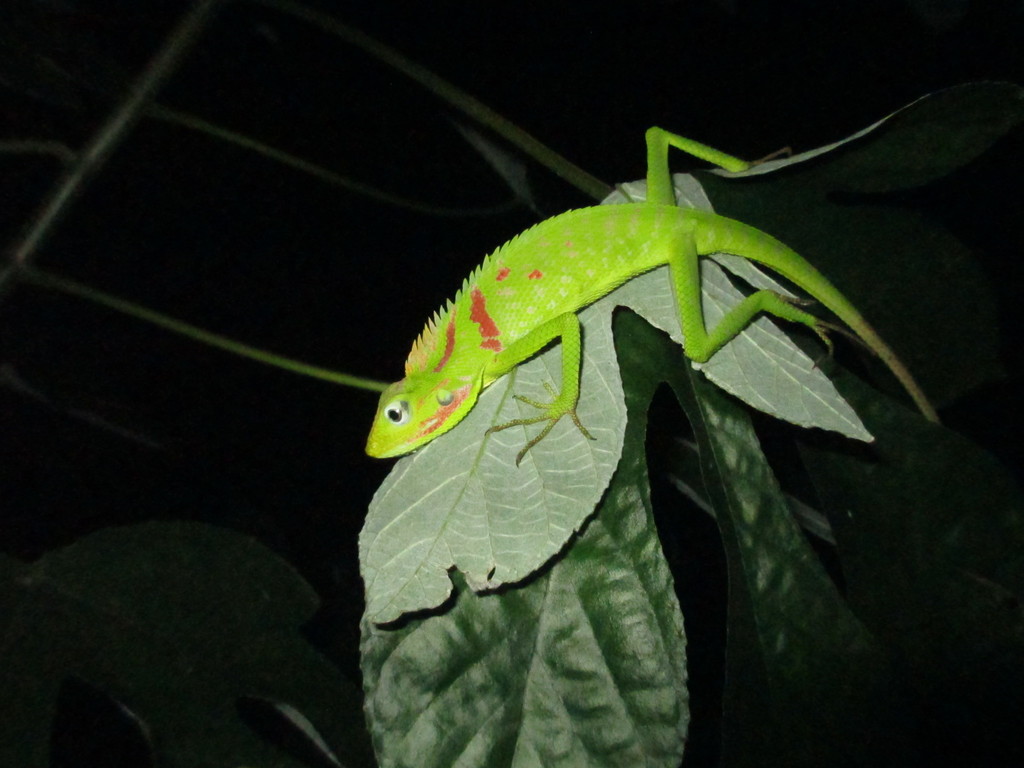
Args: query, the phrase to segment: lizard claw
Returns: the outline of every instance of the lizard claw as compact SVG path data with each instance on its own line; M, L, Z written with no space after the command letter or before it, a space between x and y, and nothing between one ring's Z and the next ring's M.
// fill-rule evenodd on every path
M543 429L524 446L516 456L516 466L518 467L528 451L547 436L562 416L568 415L576 427L587 439L595 440L579 419L575 407L567 408L557 406L555 402L546 404L518 395L514 395L515 399L544 411L541 415L535 417L514 419L506 423L490 427L485 434L489 434L517 426L521 426L543 422L547 422ZM546 384L547 388L552 391L551 386Z

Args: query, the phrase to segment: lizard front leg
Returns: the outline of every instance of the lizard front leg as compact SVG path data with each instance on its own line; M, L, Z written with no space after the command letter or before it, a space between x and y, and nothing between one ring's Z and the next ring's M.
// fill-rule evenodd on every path
M594 439L579 420L576 411L579 395L579 380L582 350L580 322L574 312L566 312L540 325L496 355L485 371L485 377L489 379L497 378L538 353L557 338L561 341L562 368L561 391L556 394L552 385L544 383L554 399L549 403L543 403L515 394L516 399L542 411L538 416L516 419L487 429L488 434L513 427L543 422L547 422L541 431L517 454L516 463L517 467L528 451L547 436L561 417L567 414L583 435L589 439Z

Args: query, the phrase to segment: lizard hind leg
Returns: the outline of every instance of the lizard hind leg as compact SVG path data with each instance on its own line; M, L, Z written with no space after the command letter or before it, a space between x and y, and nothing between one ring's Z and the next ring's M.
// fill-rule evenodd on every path
M668 259L684 340L684 349L687 357L699 363L706 362L729 341L740 333L761 313L804 325L817 334L831 351L831 342L826 332L833 327L798 306L807 302L800 299L793 299L769 290L757 290L729 309L712 329L707 327L703 309L700 273L700 254L692 232L682 232L671 245ZM734 247L728 251L744 258L754 258L755 254ZM720 226L727 226L728 220L722 218Z
M646 131L647 161L647 201L655 204L676 205L676 201L668 161L668 147L673 147L699 159L709 162L727 171L737 172L749 169L752 164L703 144L657 127L651 127Z

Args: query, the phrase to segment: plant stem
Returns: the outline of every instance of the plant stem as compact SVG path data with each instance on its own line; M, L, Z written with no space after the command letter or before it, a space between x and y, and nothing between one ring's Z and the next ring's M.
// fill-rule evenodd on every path
M147 105L175 70L183 57L196 41L222 0L198 0L174 28L162 47L129 88L126 96L100 127L58 181L29 224L25 232L10 250L9 264L0 275L0 292L19 270L27 266L90 179L100 170L140 117Z
M383 391L387 385L375 380L354 376L315 366L245 344L219 334L214 333L132 302L53 273L26 266L19 271L19 277L29 283L85 299L160 327L164 329L240 356L302 375L350 387L377 392Z
M312 9L291 0L251 0L256 3L275 9L306 21L360 49L417 82L440 98L463 112L475 121L486 126L563 179L595 200L601 200L612 191L611 187L574 164L466 92L390 47L326 14Z

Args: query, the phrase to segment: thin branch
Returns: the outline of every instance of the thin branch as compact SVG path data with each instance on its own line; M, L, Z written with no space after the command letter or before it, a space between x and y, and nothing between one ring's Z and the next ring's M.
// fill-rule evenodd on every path
M46 155L54 157L61 161L63 165L70 165L76 160L76 155L72 149L62 142L46 140L26 139L22 140L6 140L0 141L0 153L7 154L17 154Z
M475 121L486 126L590 197L600 201L612 191L611 186L591 175L542 143L507 119L453 84L390 47L326 14L312 9L291 0L250 0L255 3L283 12L313 24L355 46L422 85L426 89L469 116Z
M79 154L75 162L56 183L53 190L30 223L25 233L10 250L9 269L0 274L0 291L20 268L27 266L90 179L101 169L114 150L124 139L161 87L176 69L180 61L196 41L222 0L198 0L172 31L163 46L130 87L126 96Z
M386 192L370 185L349 178L304 159L283 151L238 132L227 129L194 115L176 110L154 103L146 111L147 116L204 134L253 152L325 182L377 201L434 216L454 217L488 216L511 210L519 204L517 198L495 206L457 208L432 205Z
M56 274L31 267L23 267L18 274L21 279L38 286L81 298L154 325L174 333L226 351L301 375L355 388L376 392L382 392L388 384L376 380L350 375L306 363L242 343L228 337L214 333L135 303Z

